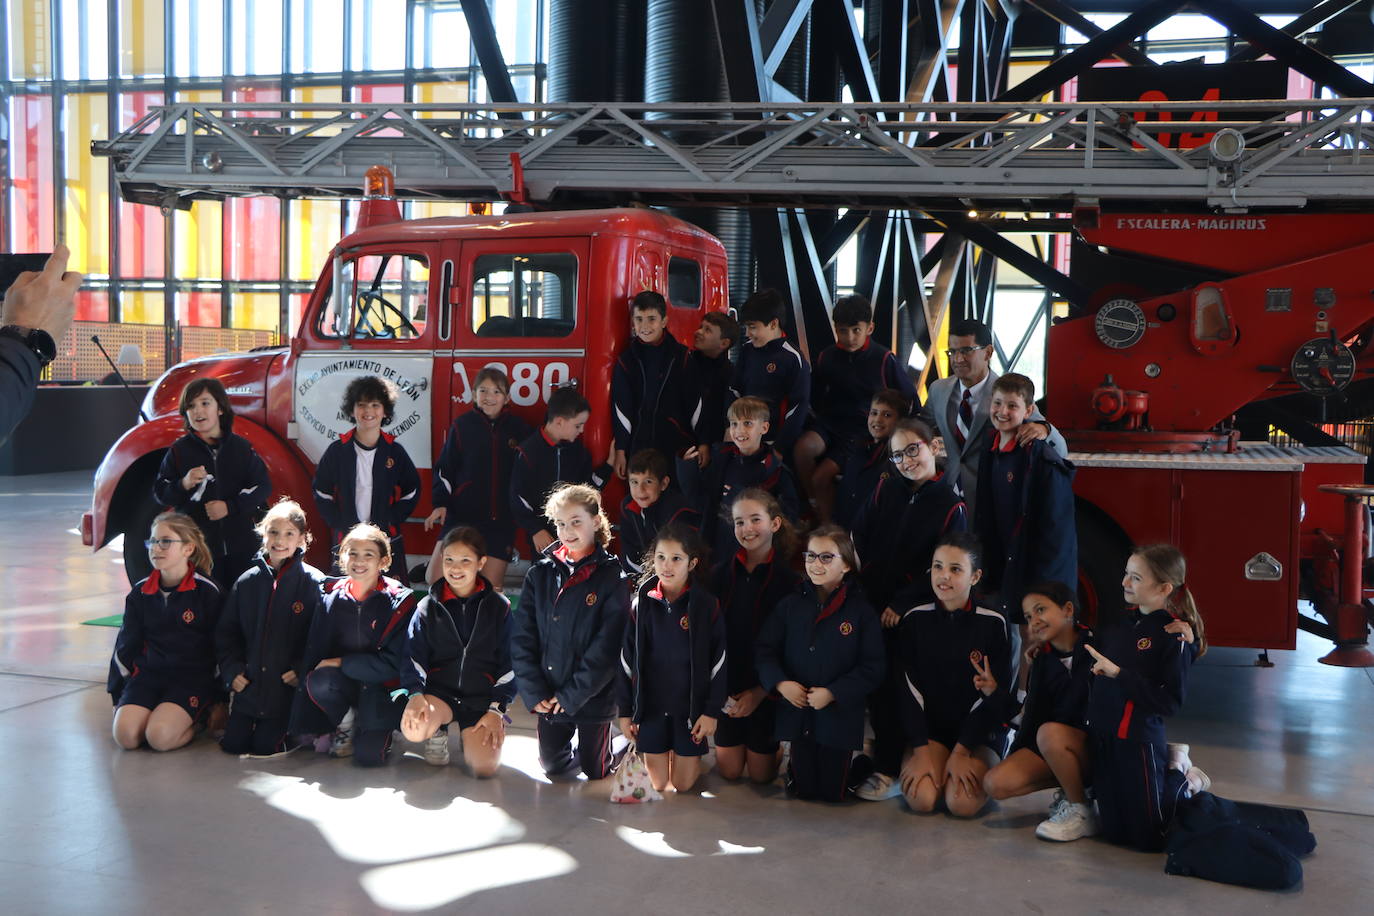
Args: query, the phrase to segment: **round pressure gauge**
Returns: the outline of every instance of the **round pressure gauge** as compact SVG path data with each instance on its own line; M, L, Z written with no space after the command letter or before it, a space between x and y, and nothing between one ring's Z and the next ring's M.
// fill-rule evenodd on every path
M1094 321L1096 335L1103 344L1114 349L1125 349L1133 346L1140 341L1146 330L1146 317L1142 309L1131 299L1119 298L1106 302L1097 312Z
M1317 394L1330 394L1343 389L1352 381L1356 370L1356 358L1353 352L1344 344L1326 337L1318 337L1301 344L1292 358L1290 368L1294 380L1306 391Z

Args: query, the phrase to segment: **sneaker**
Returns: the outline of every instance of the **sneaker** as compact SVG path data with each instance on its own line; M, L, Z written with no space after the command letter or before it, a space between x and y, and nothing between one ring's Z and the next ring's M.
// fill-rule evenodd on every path
M1065 794L1062 789L1055 789L1051 804L1048 813L1051 818L1067 800Z
M1193 767L1190 758L1190 745L1179 743L1167 743L1168 767L1185 774Z
M331 757L338 758L344 758L351 757L354 753L352 729L341 726L334 731L331 737L328 752Z
M1052 816L1038 825L1035 832L1038 838L1058 842L1067 842L1098 834L1100 828L1096 814L1090 805L1065 801Z
M901 794L901 787L897 780L886 774L875 772L866 779L853 793L862 800L876 802L894 798Z
M447 728L443 726L435 734L423 742L423 758L426 763L435 766L444 766L450 763L449 736Z

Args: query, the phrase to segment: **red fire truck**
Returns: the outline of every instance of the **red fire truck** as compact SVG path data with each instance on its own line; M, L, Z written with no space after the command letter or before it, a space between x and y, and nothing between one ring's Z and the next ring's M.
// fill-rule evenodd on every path
M511 380L511 408L532 425L543 423L546 400L558 386L578 385L593 406L585 443L598 460L610 450L610 381L615 355L629 340L629 300L645 288L662 292L669 302L668 330L688 342L705 312L728 307L725 249L711 234L656 210L627 209L515 214L391 222L365 211L359 223L371 223L340 240L324 269L289 346L188 361L169 370L151 387L143 407L148 418L118 439L96 473L92 509L82 518L83 543L99 548L121 533L141 539L158 508L150 498L153 480L164 450L185 431L177 409L180 390L196 376L221 378L236 412L234 432L247 438L266 462L276 497L287 493L310 509L313 468L329 443L352 425L339 411L342 392L352 377L372 374L391 379L401 392L391 428L419 467L425 495L404 535L427 554L433 539L418 523L428 512L429 475L453 416L470 408L472 380L483 366L500 366ZM128 549L124 560L131 581L146 575L148 561L141 551ZM323 566L327 531L316 528L314 561ZM379 207L400 218L393 202Z

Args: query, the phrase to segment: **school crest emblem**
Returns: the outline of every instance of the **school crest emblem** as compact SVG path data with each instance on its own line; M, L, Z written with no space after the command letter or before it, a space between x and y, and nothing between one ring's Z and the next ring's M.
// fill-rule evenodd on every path
M1008 471L1006 476L1008 485L1014 482L1014 472Z
M975 665L979 665L983 660L983 654L980 650L974 649L969 654L970 661Z
M1137 649L1141 651L1148 650L1152 645L1152 640L1148 637L1143 637L1137 641Z
M839 631L842 636L847 636L852 634L854 628L851 622L845 621L839 625Z
M389 456L386 462L386 467L389 469L394 468L395 464L395 459Z
M597 600L597 594L593 592L586 595L585 602L589 607L595 604Z
M680 619L679 623L681 628L685 631L689 630L689 620L688 616L684 614Z
M777 368L777 364L775 362L771 362L766 365L766 370L769 374L776 372Z
M193 611L188 609L181 614L183 621L187 624L191 624L195 619L195 615Z
M301 601L295 601L292 606L293 613L298 614L303 613L304 606Z
M198 708L199 704L199 698L196 696L191 696L188 701L188 703L193 709Z

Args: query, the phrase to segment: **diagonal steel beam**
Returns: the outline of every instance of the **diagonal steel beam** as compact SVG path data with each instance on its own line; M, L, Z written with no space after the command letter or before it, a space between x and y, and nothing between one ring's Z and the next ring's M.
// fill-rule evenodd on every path
M629 117L618 109L613 108L606 111L610 116L650 143L654 148L659 149L700 180L708 182L712 180L700 167L680 150L675 143L658 133L651 131Z
M1331 19L1360 2L1360 0L1325 0L1303 13L1297 19L1280 29L1283 33L1296 39L1322 25ZM1267 51L1258 45L1250 44L1237 51L1228 58L1227 63L1257 60Z
M1091 294L1089 290L1076 281L1055 269L1003 236L957 213L942 213L937 212L928 214L952 231L1019 270L1052 291L1057 293L1079 308L1086 308Z
M1086 38L1091 39L1101 35L1105 31L1062 0L1025 0L1029 5L1037 9L1049 17L1078 32ZM1129 44L1124 44L1111 51L1108 56L1113 56L1126 63L1135 66L1159 66L1156 62L1143 52Z
M473 174L490 180L491 176L476 162L450 141L436 133L406 111L401 110L397 112L398 116L419 138L436 146ZM494 186L496 181L492 180Z
M1348 69L1331 58L1313 49L1297 39L1270 25L1252 13L1229 0L1191 0L1192 6L1269 53L1276 59L1342 95L1352 97L1374 97L1374 84L1360 78Z
M496 33L487 0L476 0L476 2L463 2L460 7L467 21L469 33L492 101L503 104L516 104L518 100Z
M881 100L862 34L855 18L852 4L847 0L818 0L813 6L813 28L827 29L834 38L836 51L842 71L855 101L875 102Z
M761 45L765 52L763 71L772 76L788 51L797 33L811 9L813 0L775 0L768 10L759 26Z

